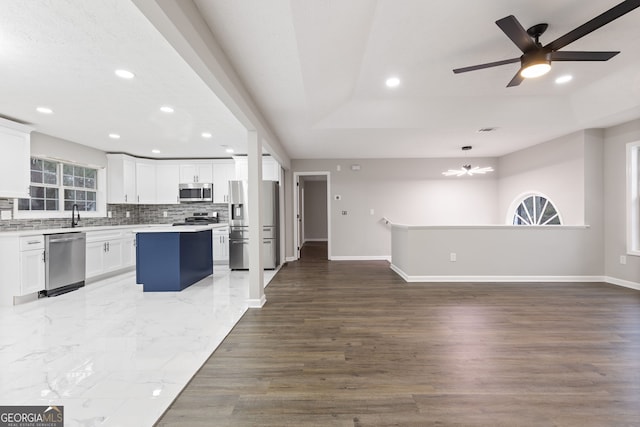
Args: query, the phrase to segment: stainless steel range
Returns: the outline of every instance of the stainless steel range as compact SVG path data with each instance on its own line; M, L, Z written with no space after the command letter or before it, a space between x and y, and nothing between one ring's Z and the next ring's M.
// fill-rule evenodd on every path
M210 216L207 212L198 213L196 212L190 217L186 217L183 222L174 223L171 225L176 226L202 225L214 224L219 222L218 217L218 212L212 212Z

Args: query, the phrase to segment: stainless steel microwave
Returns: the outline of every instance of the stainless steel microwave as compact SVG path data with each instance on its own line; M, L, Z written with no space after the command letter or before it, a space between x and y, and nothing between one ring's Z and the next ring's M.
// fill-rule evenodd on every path
M213 202L213 183L186 183L184 184L179 184L179 198L180 202Z

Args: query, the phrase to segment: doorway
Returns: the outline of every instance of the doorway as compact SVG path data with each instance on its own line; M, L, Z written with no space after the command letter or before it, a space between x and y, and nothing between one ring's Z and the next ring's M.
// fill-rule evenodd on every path
M295 259L298 260L306 254L315 258L320 254L326 260L331 258L331 239L330 232L331 228L330 201L330 172L294 172L294 247Z

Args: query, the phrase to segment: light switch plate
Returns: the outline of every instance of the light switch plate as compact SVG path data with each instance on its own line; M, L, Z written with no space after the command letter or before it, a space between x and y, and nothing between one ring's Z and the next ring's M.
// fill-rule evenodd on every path
M3 220L11 220L12 218L12 211L10 210L4 210L0 211L0 219Z
M126 216L125 214L126 218L128 218L130 217L130 212L128 211L126 211Z

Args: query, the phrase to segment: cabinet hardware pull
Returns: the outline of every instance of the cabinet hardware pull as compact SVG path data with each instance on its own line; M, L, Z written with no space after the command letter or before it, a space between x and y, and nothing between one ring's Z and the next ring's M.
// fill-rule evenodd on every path
M127 202L127 196L125 193L125 197L124 201Z
M34 240L36 241L31 241L27 242L28 245L37 244L41 242L38 240Z

